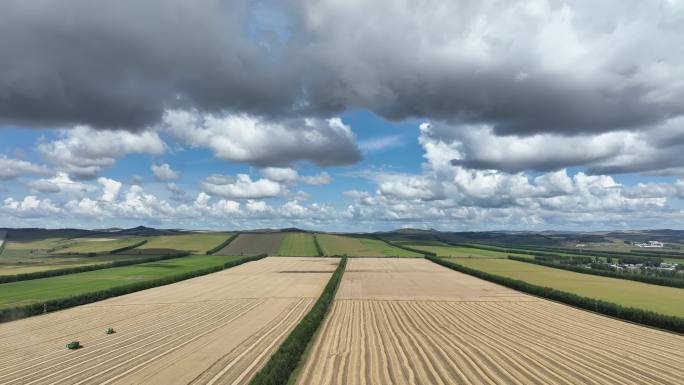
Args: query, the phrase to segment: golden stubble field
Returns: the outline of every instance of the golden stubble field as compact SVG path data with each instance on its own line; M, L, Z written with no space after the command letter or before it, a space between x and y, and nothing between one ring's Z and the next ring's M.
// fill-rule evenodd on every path
M335 259L298 258L266 258L217 273L92 304L0 325L0 384L246 384L315 302L339 261ZM74 351L66 350L65 343L78 339L85 347ZM117 333L110 335L104 334L106 327L113 327Z
M333 307L302 369L298 383L309 385L348 384L595 384L684 384L684 337L612 319L533 297L441 267L426 260L378 259L352 259L349 263Z

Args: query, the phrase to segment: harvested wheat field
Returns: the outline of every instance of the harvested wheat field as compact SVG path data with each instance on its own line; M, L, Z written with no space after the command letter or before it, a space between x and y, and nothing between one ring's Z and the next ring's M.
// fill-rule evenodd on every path
M314 303L337 265L337 260L310 258L266 258L217 273L92 304L0 325L0 384L246 384ZM65 344L73 340L79 340L83 348L73 351L66 350ZM117 332L108 336L104 332L110 326Z
M316 385L339 384L677 384L684 384L684 337L612 319L533 297L441 267L426 260L350 259L335 302L301 371L298 383Z

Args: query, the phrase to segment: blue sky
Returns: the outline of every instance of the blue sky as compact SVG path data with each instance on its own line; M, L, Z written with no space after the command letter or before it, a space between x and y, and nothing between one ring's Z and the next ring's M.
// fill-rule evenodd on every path
M347 231L370 231L410 227L458 230L593 230L636 228L681 228L684 221L684 52L681 48L683 7L681 2L606 2L600 10L591 2L524 1L468 4L429 1L420 9L389 0L370 3L241 1L204 3L119 1L100 6L68 0L59 6L31 7L20 2L7 7L0 20L7 33L0 36L4 54L0 64L0 226L72 227L150 226L210 229L285 227Z

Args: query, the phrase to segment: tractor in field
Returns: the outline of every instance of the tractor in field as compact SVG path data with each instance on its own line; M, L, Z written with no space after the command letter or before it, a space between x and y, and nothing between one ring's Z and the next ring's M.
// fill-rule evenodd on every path
M71 341L65 346L70 350L76 350L82 347L82 346L79 341Z

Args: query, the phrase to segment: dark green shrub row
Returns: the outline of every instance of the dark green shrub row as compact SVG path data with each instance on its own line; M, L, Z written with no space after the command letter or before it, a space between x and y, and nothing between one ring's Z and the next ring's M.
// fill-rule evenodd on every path
M0 322L5 322L45 313L77 306L131 293L151 288L165 285L208 274L212 273L236 266L244 263L258 260L267 257L266 253L256 256L251 256L229 261L221 265L194 271L188 272L174 276L162 278L119 286L108 289L44 302L4 309L0 309Z
M44 271L11 275L0 276L0 284L14 282L51 277L65 275L84 272L124 266L133 265L164 260L184 257L190 254L186 252L178 253L139 259L133 259L117 261L102 264L82 266Z
M271 357L267 363L248 384L253 385L283 385L287 383L292 373L298 365L308 345L324 319L335 296L336 291L345 269L347 258L343 257L317 301L309 312L292 331L279 348Z
M533 253L534 260L548 262L554 262L561 261L561 263L568 264L576 265L585 264L589 264L595 262L595 257L574 255L572 256L564 256L545 253Z
M378 240L382 241L389 245L393 247L395 247L427 256L428 255L437 257L436 253L428 251L413 248L400 244L391 242L376 235L373 235L374 238Z
M513 289L573 306L629 321L680 333L684 333L684 318L662 314L646 310L623 306L609 302L581 296L547 287L534 285L524 281L492 274L438 258L428 256L426 258L445 267L508 287Z
M316 250L318 256L325 256L325 253L324 253L322 248L319 243L317 236L317 234L313 234L313 240Z
M618 257L620 264L641 264L657 266L663 262L663 259L659 257L650 257L638 256L624 255Z
M143 240L141 241L131 245L115 249L110 251L109 253L111 254L115 254L134 249L147 243L149 241L147 240Z
M522 262L529 263L581 273L602 276L606 277L631 280L656 285L680 288L684 288L684 280L676 278L672 278L656 276L638 273L623 273L611 270L588 268L553 262L537 260L513 256L508 256L508 259Z
M219 251L230 244L239 234L240 233L236 233L232 235L222 243L219 245L211 249L206 251L206 255L211 255Z
M501 252L507 252L513 250L513 249L495 246L486 246L482 245L468 244L452 242L440 239L439 241L448 245L458 247L465 247L478 249L490 251ZM530 254L529 252L525 252L525 254Z

